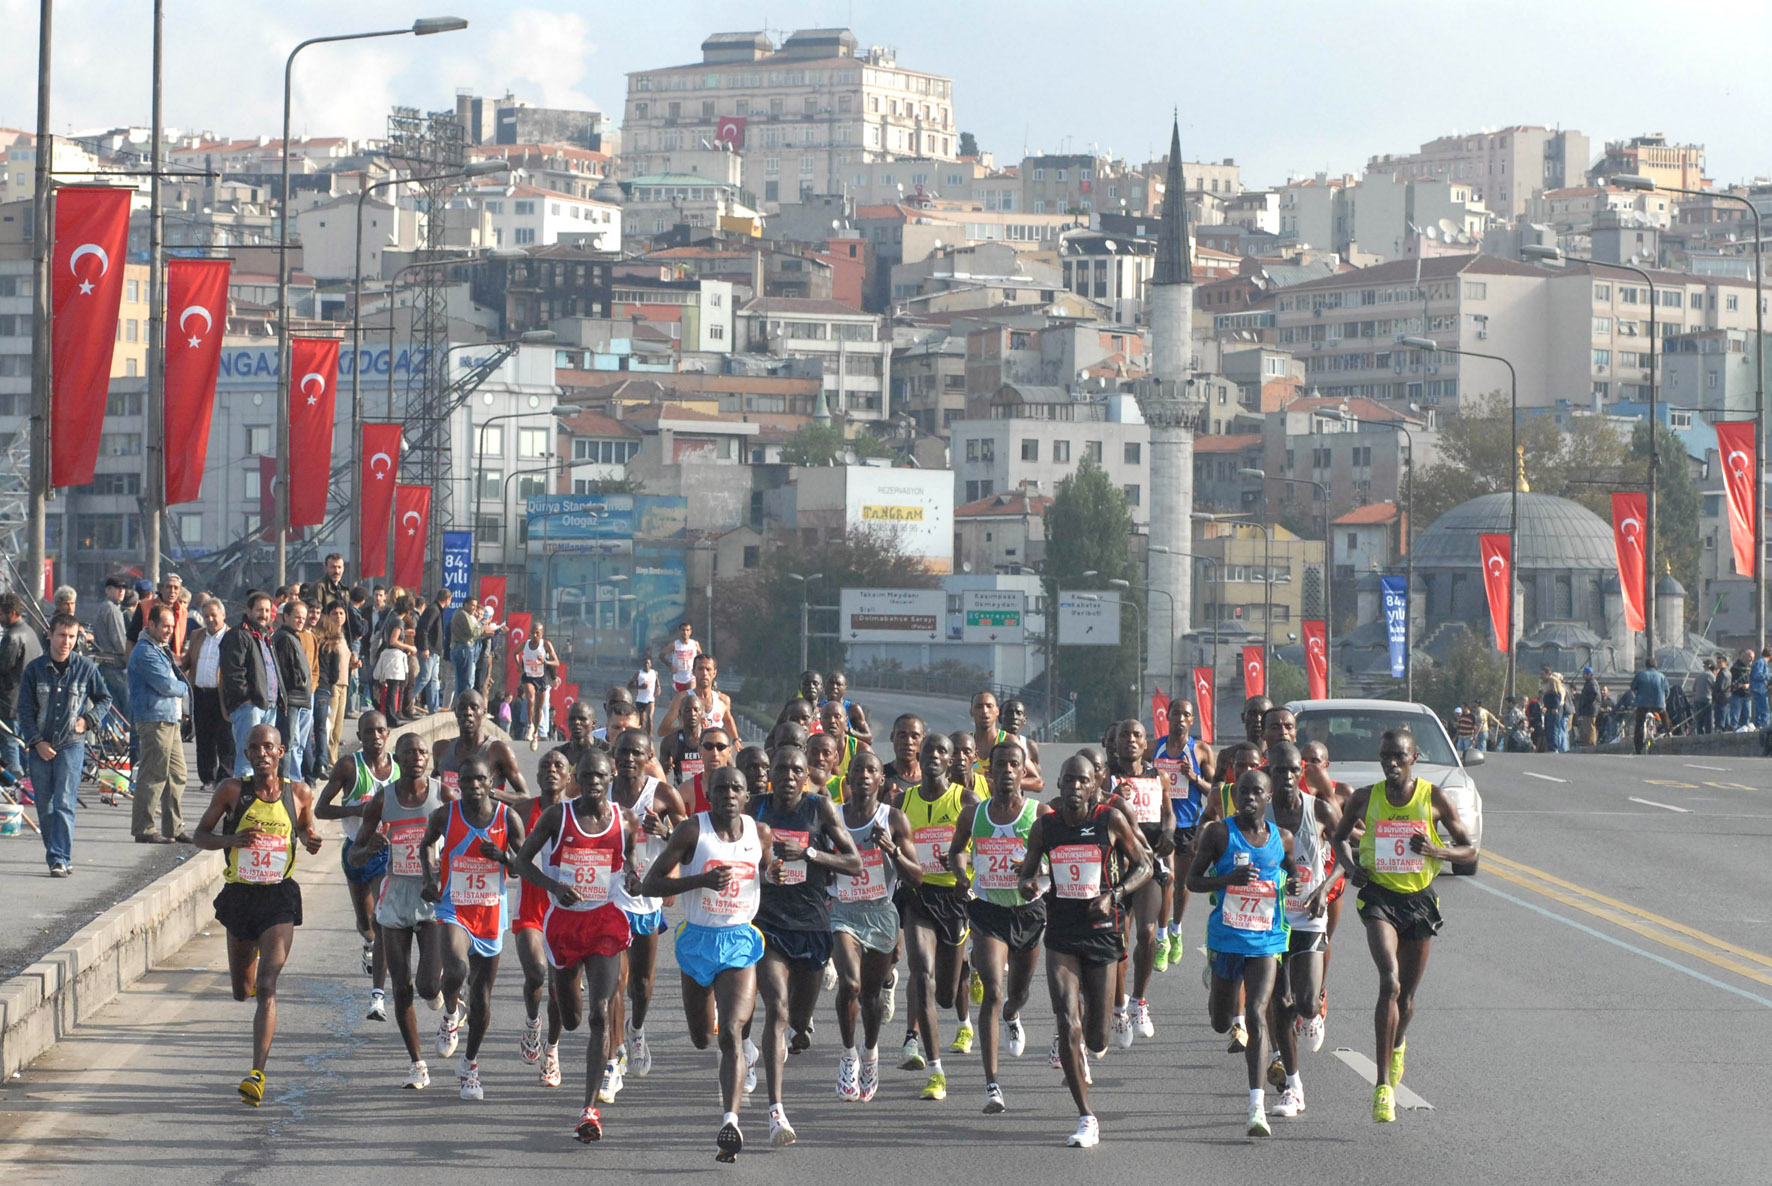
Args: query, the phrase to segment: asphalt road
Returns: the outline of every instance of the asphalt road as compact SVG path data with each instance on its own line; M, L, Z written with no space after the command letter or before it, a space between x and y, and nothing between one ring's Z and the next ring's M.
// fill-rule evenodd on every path
M789 1060L787 1102L801 1139L794 1149L769 1151L761 1090L743 1114L753 1147L734 1168L714 1165L712 1138L719 1119L711 1053L693 1052L684 1038L667 942L653 1024L657 1067L604 1109L606 1140L592 1148L572 1141L582 1062L574 1051L563 1090L543 1089L517 1054L520 972L507 956L483 1064L487 1101L462 1103L444 1061L433 1058L434 1087L422 1094L398 1089L406 1065L392 1024L361 1021L366 994L333 853L301 864L309 911L284 980L267 1105L245 1110L233 1091L249 1060L250 1008L228 999L220 927L214 927L0 1092L0 1159L7 1181L171 1183L365 1181L393 1166L424 1166L429 1181L466 1181L514 1171L548 1181L588 1169L820 1182L845 1174L904 1181L1053 1181L1058 1157L1087 1160L1089 1178L1344 1182L1623 1183L1758 1179L1767 1161L1762 1116L1772 1101L1761 1059L1772 1037L1772 914L1764 903L1766 838L1772 831L1772 798L1761 762L1653 757L1496 756L1478 772L1488 811L1482 875L1440 883L1447 928L1436 943L1411 1036L1406 1087L1427 1103L1383 1127L1369 1121L1370 1088L1354 1065L1372 1057L1368 1006L1376 985L1354 915L1346 917L1330 975L1329 1041L1303 1068L1310 1110L1255 1147L1242 1140L1243 1068L1205 1024L1198 947L1205 917L1190 910L1188 961L1152 985L1157 1037L1111 1055L1094 1070L1104 1143L1089 1154L1061 1148L1075 1121L1059 1076L1045 1065L1050 1016L1040 985L1028 1010L1029 1054L1004 1063L1009 1113L984 1118L978 1057L949 1055L950 1097L941 1104L917 1099L923 1076L888 1069L889 1026L880 1097L867 1106L834 1099L835 1021L822 1001L813 1050Z

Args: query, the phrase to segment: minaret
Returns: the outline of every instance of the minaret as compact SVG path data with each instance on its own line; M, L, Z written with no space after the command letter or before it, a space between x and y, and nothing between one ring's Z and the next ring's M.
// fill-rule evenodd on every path
M1147 297L1151 374L1137 386L1137 398L1149 431L1149 544L1149 584L1169 594L1174 598L1152 597L1147 605L1149 670L1154 678L1165 678L1185 665L1177 656L1181 637L1190 631L1191 613L1193 474L1194 435L1205 403L1193 393L1191 359L1193 290L1177 117L1172 133L1155 267Z

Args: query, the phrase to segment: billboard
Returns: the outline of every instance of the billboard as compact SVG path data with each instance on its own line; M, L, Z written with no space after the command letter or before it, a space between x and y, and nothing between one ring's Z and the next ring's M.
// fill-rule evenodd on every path
M906 554L922 561L933 574L944 575L952 573L954 488L952 471L848 465L845 469L845 521L848 528L884 529L895 535Z
M665 540L683 538L687 529L687 499L682 497L621 494L566 494L532 496L525 500L531 550L551 551L556 542L590 541Z
M939 589L846 589L841 590L839 632L844 643L884 642L889 643L928 643L942 640L947 612L947 594Z
M1118 592L1073 591L1060 591L1058 609L1058 644L1062 646L1118 646L1120 642L1121 611Z
M1023 645L1024 638L1025 593L1021 590L994 590L972 589L962 592L962 624L961 641L965 643L985 643L1001 645Z

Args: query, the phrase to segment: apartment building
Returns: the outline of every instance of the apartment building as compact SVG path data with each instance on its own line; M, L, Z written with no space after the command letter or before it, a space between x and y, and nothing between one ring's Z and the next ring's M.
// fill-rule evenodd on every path
M1526 201L1545 190L1585 185L1590 150L1588 137L1577 131L1529 125L1516 125L1464 135L1455 133L1423 144L1417 153L1375 156L1367 162L1366 174L1435 179L1469 184L1477 200L1504 220L1523 214Z
M954 474L956 503L973 503L1000 493L1022 490L1051 495L1086 457L1101 466L1126 495L1134 525L1149 524L1148 471L1149 432L1131 397L1111 394L1104 398L1082 398L1061 387L1006 385L988 407L988 418L955 421L951 426L950 464Z
M494 184L474 186L468 193L490 221L493 248L521 248L553 245L564 236L573 236L581 245L603 251L616 252L621 246L623 207L614 203L577 197L525 184Z
M888 420L893 412L889 401L892 339L879 317L832 300L768 297L753 299L739 308L735 333L745 351L782 358L816 359L823 367L823 391L831 412L862 421Z
M1696 144L1673 144L1663 133L1654 133L1606 143L1604 155L1588 174L1598 183L1617 175L1647 176L1660 185L1693 190L1709 189L1709 182L1704 175L1704 146Z

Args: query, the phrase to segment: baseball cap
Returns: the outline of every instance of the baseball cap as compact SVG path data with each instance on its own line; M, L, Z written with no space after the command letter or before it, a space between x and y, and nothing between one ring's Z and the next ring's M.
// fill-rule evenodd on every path
M155 586L153 582L144 578L136 581L133 586L135 591L140 594L150 594L154 592Z
M1590 675L1594 674L1593 670L1590 665L1582 669L1582 675Z

